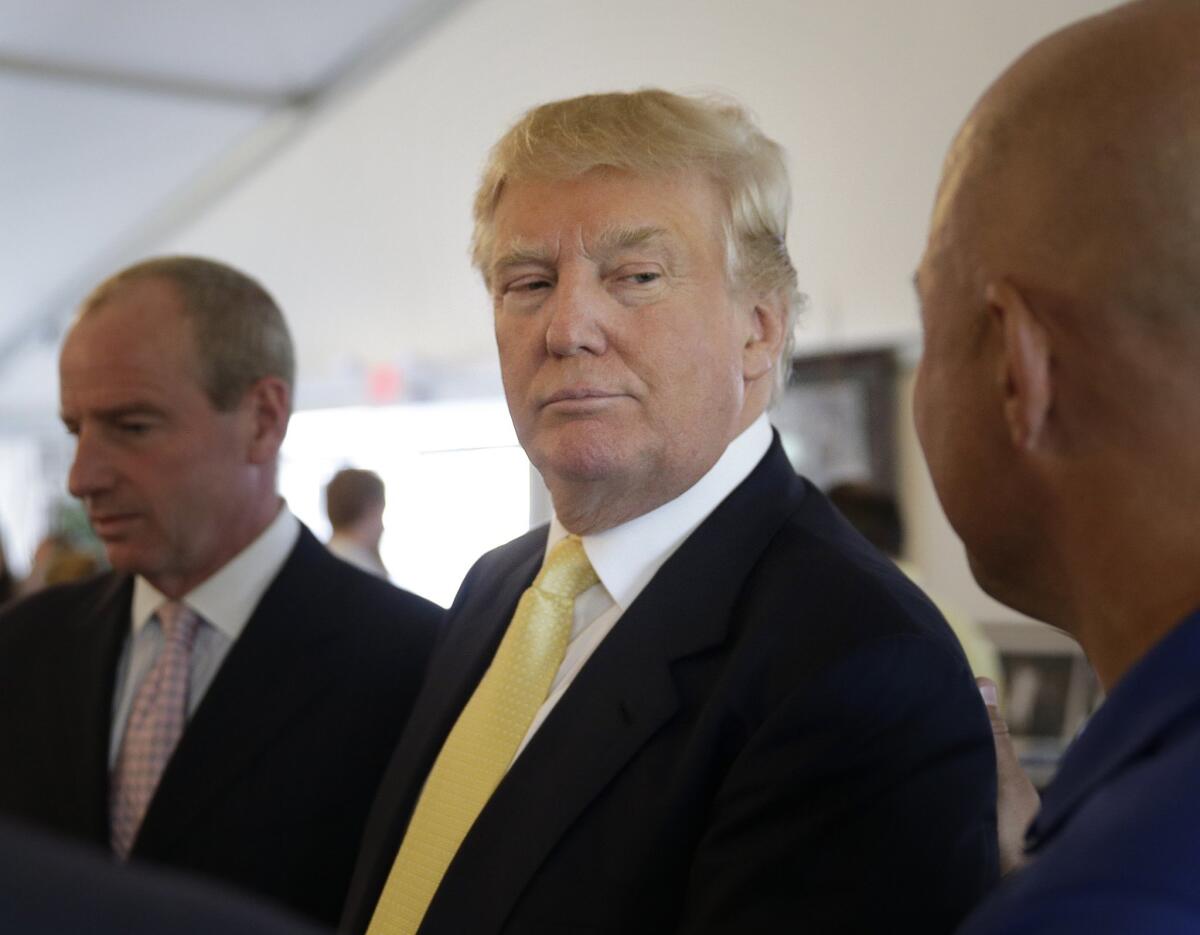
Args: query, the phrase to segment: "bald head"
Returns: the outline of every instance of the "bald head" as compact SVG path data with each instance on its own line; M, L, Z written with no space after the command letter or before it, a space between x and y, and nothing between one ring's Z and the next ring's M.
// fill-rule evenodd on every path
M976 576L986 589L1010 605L1069 628L1137 628L1138 640L1123 637L1092 656L1102 674L1119 672L1146 644L1155 626L1171 626L1200 593L1147 593L1146 582L1165 577L1140 565L1142 553L1191 568L1200 558L1200 448L1193 440L1200 428L1200 18L1198 0L1152 0L1127 5L1064 29L1033 47L1000 77L972 111L949 152L919 278L926 341L914 401L918 430L943 507L965 544Z
M935 238L969 252L972 277L1005 275L1032 290L1075 304L1086 301L1092 316L1101 308L1156 324L1200 323L1200 160L1200 4L1190 0L1157 0L1127 5L1064 29L1033 47L996 81L971 114L951 150L934 217Z

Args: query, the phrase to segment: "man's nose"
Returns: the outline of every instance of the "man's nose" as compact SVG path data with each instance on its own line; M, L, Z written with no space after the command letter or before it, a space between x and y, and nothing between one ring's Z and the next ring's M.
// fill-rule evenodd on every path
M582 353L603 354L607 347L606 320L608 305L612 300L597 277L584 271L572 271L561 275L547 303L546 347L550 354L556 356L572 356Z
M89 428L81 428L77 434L75 453L68 476L68 489L74 497L81 499L94 495L112 486L113 470L103 444Z

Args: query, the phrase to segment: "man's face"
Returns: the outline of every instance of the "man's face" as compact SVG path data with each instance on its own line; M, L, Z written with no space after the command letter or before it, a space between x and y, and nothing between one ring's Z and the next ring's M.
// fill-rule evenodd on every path
M981 285L970 283L972 262L963 236L949 218L944 197L936 211L930 240L916 277L924 331L924 348L914 384L914 415L916 427L934 485L947 517L964 544L973 573L983 589L1013 604L1012 582L1021 580L1020 568L1030 554L1029 538L1036 530L1029 517L1029 491L1024 488L1004 418L1004 378L1000 336L994 322L990 320Z
M607 491L605 527L635 516L680 494L710 468L747 418L743 354L753 317L753 303L736 299L727 282L720 222L724 210L714 185L698 172L652 177L597 169L570 181L512 181L503 192L495 216L495 244L490 267L497 341L507 401L520 442L545 479L562 516L562 498L590 487Z
M145 279L121 287L110 299L77 322L67 337L60 358L61 416L78 443L68 481L71 493L80 498L115 570L141 574L172 596L183 593L218 569L230 556L232 530L239 528L249 482L245 454L251 429L245 407L226 413L215 410L204 391L190 323L184 316L176 287L165 279Z

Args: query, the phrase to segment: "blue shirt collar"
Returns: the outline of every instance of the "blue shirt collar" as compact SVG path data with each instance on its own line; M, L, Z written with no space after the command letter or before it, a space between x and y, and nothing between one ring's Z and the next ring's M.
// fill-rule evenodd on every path
M1097 789L1128 763L1143 753L1184 716L1200 716L1200 610L1187 617L1123 676L1082 733L1067 750L1057 774L1044 795L1042 807L1025 838L1028 850L1035 851L1067 820L1072 812Z

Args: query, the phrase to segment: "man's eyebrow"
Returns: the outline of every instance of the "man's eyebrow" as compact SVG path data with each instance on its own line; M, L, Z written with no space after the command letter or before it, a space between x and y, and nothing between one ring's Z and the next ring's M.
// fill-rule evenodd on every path
M553 261L553 253L546 247L518 239L513 241L506 251L492 262L489 273L494 278L497 273L507 268L525 264L548 265Z
M671 234L664 228L649 226L638 227L626 226L617 226L603 231L597 236L589 252L593 254L604 255L628 249L660 243L666 246Z
M160 416L164 414L161 407L146 401L136 401L119 405L89 410L88 415L103 421L115 421L128 416ZM60 420L65 423L69 421L79 421L80 416L76 413L60 412Z

